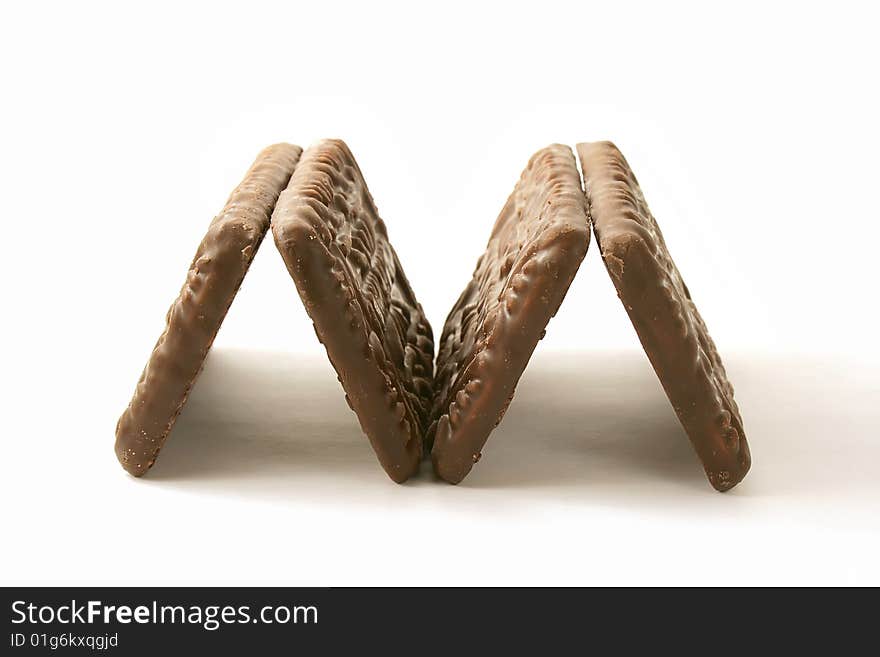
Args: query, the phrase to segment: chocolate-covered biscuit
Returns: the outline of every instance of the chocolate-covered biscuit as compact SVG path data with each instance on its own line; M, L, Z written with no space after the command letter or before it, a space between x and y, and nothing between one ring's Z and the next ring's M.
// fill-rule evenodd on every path
M395 482L402 482L417 471L422 454L422 439L427 424L433 380L433 342L431 328L409 285L358 166L344 142L328 139L308 148L280 199L273 216L273 237L345 391L346 397L386 472Z
M590 214L603 260L642 344L679 418L702 461L711 485L721 492L730 489L743 479L750 467L750 453L734 394L715 346L668 251L662 234L645 201L636 178L620 151L610 142L577 144Z
M229 307L269 226L271 214L277 198L288 182L302 151L301 147L278 143L261 152L218 216L214 218L194 257L180 294L167 313L167 324L154 349L137 385L132 399L117 423L115 449L119 461L129 473L139 477L152 466L185 402Z
M584 198L573 152L566 146L552 145L533 155L496 222L484 254L479 259L472 278L446 320L438 353L434 404L428 438L436 474L454 484L462 480L481 456L481 451L491 431L499 424L512 398L517 383L550 319L555 315L589 246L589 230Z

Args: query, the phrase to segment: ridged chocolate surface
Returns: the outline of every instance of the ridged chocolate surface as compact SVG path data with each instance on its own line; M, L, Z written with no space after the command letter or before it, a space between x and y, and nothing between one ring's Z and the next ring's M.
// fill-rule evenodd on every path
M716 348L681 276L670 255L659 227L648 207L635 176L620 151L610 142L578 144L590 214L604 262L648 356L679 418L702 461L711 484L719 491L729 490L744 478L750 467L750 454L734 393Z
M371 196L351 152L341 140L324 140L307 150L276 207L272 222L275 241L346 393L346 397L388 475L400 483L417 471L422 454L422 439L427 425L433 381L433 342L431 328L408 283Z
M130 403L118 421L116 432L116 455L123 466L131 475L140 476L152 466L188 396L189 392L201 369L214 338L266 232L276 200L288 182L302 151L300 147L287 144L278 144L262 150L238 187L234 190L220 214L213 220L195 255L180 294L168 310L166 328L160 337L142 374Z
M589 230L584 197L574 156L567 146L552 145L533 155L496 222L484 254L480 257L472 278L446 320L439 349L431 427L428 433L428 445L432 444L432 459L437 475L453 484L461 481L479 459L488 435L500 422L514 394L515 387L550 319L554 316L589 246Z

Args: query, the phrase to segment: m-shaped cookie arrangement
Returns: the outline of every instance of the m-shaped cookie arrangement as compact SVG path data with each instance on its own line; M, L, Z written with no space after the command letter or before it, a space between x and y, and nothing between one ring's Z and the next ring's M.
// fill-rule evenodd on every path
M471 279L446 319L434 361L433 332L402 268L356 160L344 142L325 139L304 152L297 146L281 143L263 150L210 226L192 261L182 290L168 312L166 326L116 427L116 455L127 472L140 477L154 464L202 368L213 341L256 252L270 227L277 247L363 430L386 473L397 483L409 479L429 455L436 475L452 484L462 481L476 464L491 432L501 421L530 358L561 303L588 249L592 227L605 266L651 363L714 488L725 492L742 480L750 468L750 454L733 391L716 348L676 266L626 159L611 142L577 144L580 172L572 149L555 143L533 155L499 215Z

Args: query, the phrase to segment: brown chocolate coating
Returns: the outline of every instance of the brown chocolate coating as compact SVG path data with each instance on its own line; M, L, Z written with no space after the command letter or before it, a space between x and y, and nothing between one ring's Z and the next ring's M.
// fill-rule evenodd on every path
M233 191L221 213L214 218L194 257L179 296L168 310L166 328L160 337L141 376L132 399L117 423L115 449L119 461L128 472L136 476L143 475L153 464L186 401L220 326L260 244L268 229L272 211L279 195L288 182L302 151L300 147L287 144L277 144L262 151L237 188Z
M346 393L346 397L386 472L395 482L403 482L418 470L430 405L433 377L433 341L431 328L408 283L371 196L351 152L342 141L326 140L308 148L276 207L272 222L275 241L322 343Z
M446 320L439 349L432 420L427 437L436 474L450 483L460 483L479 459L488 435L500 422L514 394L515 388L550 319L555 315L589 247L589 230L585 202L574 156L567 146L552 145L533 155L496 222L484 254L480 257L472 278Z
M661 232L645 201L636 178L620 151L610 142L578 144L590 214L603 260L642 344L677 414L702 462L712 486L721 491L729 490L744 478L750 467L750 453L733 390L715 346L682 278L670 255Z

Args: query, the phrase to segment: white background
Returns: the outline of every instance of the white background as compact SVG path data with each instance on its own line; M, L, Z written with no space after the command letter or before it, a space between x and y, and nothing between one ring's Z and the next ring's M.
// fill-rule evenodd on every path
M124 3L7 3L0 12L0 179L3 189L2 442L0 584L880 584L877 295L878 17L869 3L738 3L724 10L707 3L432 3L285 3L128 6ZM141 481L124 474L113 454L114 429L207 225L261 147L280 140L306 145L322 137L343 137L357 157L409 277L439 337L445 315L469 277L497 214L531 153L549 143L613 139L627 156L726 362L742 410L755 461L749 478L728 495L713 493L664 396L593 246L524 378L514 403L469 478L457 488L434 481L427 465L418 479L398 487L383 474L349 410L271 238L264 243L216 341L204 372L156 467Z

